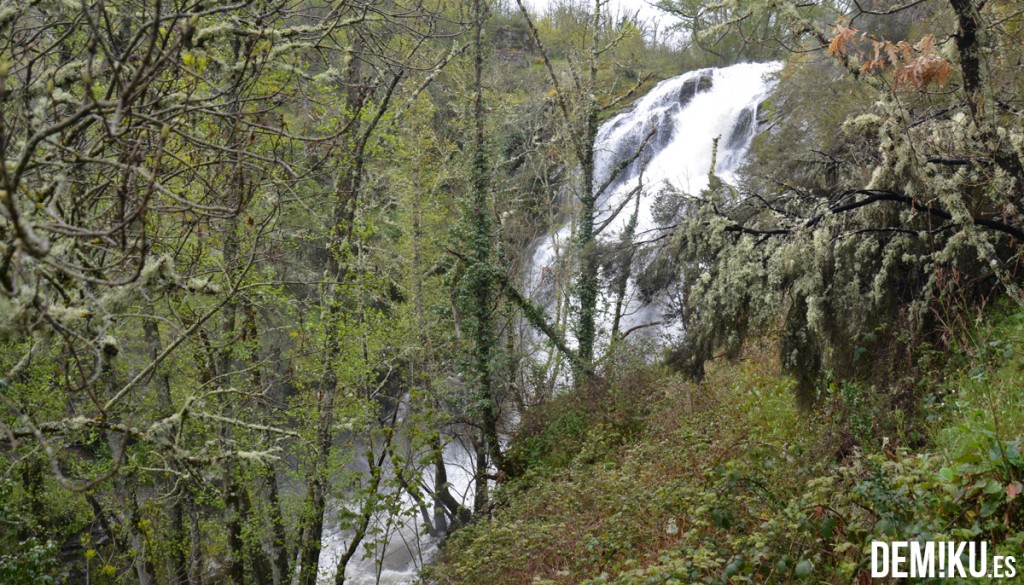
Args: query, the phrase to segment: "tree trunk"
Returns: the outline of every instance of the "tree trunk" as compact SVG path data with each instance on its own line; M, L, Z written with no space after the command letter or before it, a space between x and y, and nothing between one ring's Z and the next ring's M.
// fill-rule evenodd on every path
M474 380L478 402L481 406L481 424L484 448L494 465L500 470L504 470L505 464L498 433L499 407L493 380L493 356L496 342L495 327L495 309L496 301L493 256L493 234L490 199L490 172L484 137L485 127L485 114L483 102L483 73L484 51L482 35L487 10L482 0L474 0L475 29L474 34L474 145L472 169L471 230L472 235L471 248L472 263L468 276L472 307Z
M289 560L286 531L281 510L277 477L273 465L264 465L264 481L266 485L272 539L270 549L270 553L272 564L272 575L274 585L283 585L289 581Z
M167 505L167 514L170 521L171 554L168 560L166 568L170 584L187 585L189 581L188 562L186 552L188 537L184 525L184 500L189 494L187 488L182 488L177 496L170 498ZM164 417L171 416L174 412L169 375L163 367L155 372L152 382L159 408L158 416ZM155 361L163 349L157 321L153 319L145 319L143 326L144 339L148 347L150 361ZM164 488L169 492L174 489L175 476L168 473L164 480ZM172 459L170 464L173 472L178 472L177 464ZM155 315L155 307L149 306L150 313Z
M598 264L596 253L595 213L598 195L595 191L595 143L598 127L598 106L595 95L597 72L597 60L600 38L601 0L595 0L592 27L593 36L590 49L588 78L583 107L583 131L581 161L582 185L577 230L577 244L580 256L579 280L577 285L579 308L576 332L578 347L578 362L574 372L574 378L577 385L589 378L593 362L596 337L597 302L599 293Z
M358 121L365 97L362 90L361 62L358 56L362 45L357 40L346 70L347 88L346 105L353 118L341 136L343 156L352 157L343 162L335 188L337 199L333 213L334 225L330 227L327 267L328 290L324 293L322 302L327 306L322 365L324 369L317 402L317 431L314 460L308 481L306 504L304 508L303 537L300 547L300 585L316 585L326 502L327 462L333 439L332 425L338 382L332 361L341 349L341 340L337 325L341 315L340 306L348 246L352 235L361 177L361 153Z

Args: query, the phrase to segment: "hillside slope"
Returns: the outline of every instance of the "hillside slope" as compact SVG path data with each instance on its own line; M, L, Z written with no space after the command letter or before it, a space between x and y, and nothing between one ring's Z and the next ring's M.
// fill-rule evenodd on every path
M455 534L427 576L430 583L519 583L868 583L871 540L985 540L997 544L993 554L1021 554L1023 539L1019 492L1022 471L1020 428L1024 415L1024 312L991 312L983 325L962 336L960 351L924 370L943 373L919 380L920 401L912 416L892 407L892 391L847 384L829 387L820 406L809 412L795 406L791 380L774 369L770 343L748 348L736 363L717 363L704 383L687 383L640 366L613 368L623 375L549 404L541 420L527 420L515 446L526 473L503 486L493 515ZM921 361L935 358L922 350Z

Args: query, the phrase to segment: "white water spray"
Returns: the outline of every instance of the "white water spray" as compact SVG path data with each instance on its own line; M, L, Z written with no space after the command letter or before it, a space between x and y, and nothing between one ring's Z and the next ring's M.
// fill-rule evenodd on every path
M732 183L756 132L757 107L767 97L774 85L774 74L781 69L781 63L738 64L727 68L695 71L661 82L629 110L614 117L600 127L596 141L595 164L595 186L609 185L599 197L595 225L607 224L597 238L601 242L618 242L635 209L637 216L635 240L650 240L663 232L654 220L652 209L657 194L667 186L691 194L698 194L707 186L714 139L720 137L715 173L723 180ZM566 252L572 249L572 225L568 222L537 244L532 260L528 283L532 299L551 311L558 301L555 276L565 262ZM627 286L619 331L641 328L649 335L657 337L678 333L677 329L668 325L652 326L663 321L664 304L658 300L645 304L640 299L632 280ZM606 342L612 326L614 301L606 290L599 303L599 326ZM613 173L622 163L635 157L634 161L614 177Z

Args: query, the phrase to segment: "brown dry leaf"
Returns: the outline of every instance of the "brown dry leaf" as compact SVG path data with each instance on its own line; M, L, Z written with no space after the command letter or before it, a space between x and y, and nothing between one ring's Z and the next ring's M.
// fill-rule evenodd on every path
M848 45L859 30L841 25L835 25L836 35L830 42L828 49L829 53L835 56L842 56L846 54Z
M933 35L930 34L923 37L917 44L915 48L924 55L930 55L934 52L935 44Z

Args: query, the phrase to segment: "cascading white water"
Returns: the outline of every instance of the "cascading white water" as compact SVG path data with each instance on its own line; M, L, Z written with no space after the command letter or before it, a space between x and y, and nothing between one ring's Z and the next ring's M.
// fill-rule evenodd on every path
M723 179L731 182L756 130L756 109L773 87L772 75L780 69L781 63L735 65L727 68L696 71L661 82L627 112L618 115L601 126L596 142L595 185L604 184L621 161L630 159L642 146L644 152L612 181L598 203L600 211L597 224L608 222L599 239L612 242L619 238L637 204L623 205L641 182L636 232L639 236L656 228L651 208L657 193L666 183L695 195L707 186L713 139L721 135L715 172ZM345 581L355 585L415 583L419 569L437 554L436 539L424 535L411 497L401 495L408 513L400 517L375 516L374 525L381 532L368 540L374 553L368 556L360 553L349 563ZM540 242L534 253L529 281L534 299L551 308L555 301L553 272L572 233L568 223ZM472 502L473 457L463 448L453 445L446 449L444 455L452 492L470 507ZM337 562L351 535L344 531L326 530L322 540L320 582L333 583ZM660 319L661 306L657 303L642 305L629 285L630 298L621 325L622 331ZM606 335L610 329L609 298L605 294L602 326ZM643 141L653 127L658 129L645 146Z
M396 493L402 513L390 514L386 509L374 514L365 538L356 554L347 565L345 584L353 585L400 585L414 583L421 568L433 560L438 551L438 538L426 534L417 503L407 492ZM442 450L451 495L465 507L473 507L475 461L467 448L457 441L452 441ZM351 531L327 528L321 539L321 555L318 573L318 583L325 585L334 583L338 564L352 537ZM433 476L430 470L423 470L424 485L433 485ZM349 510L358 514L356 509Z
M657 195L666 185L695 196L707 187L714 139L720 136L715 171L722 180L732 182L756 131L757 107L768 95L774 85L774 74L781 69L781 62L758 64L740 64L724 68L699 70L663 81L635 103L631 109L614 117L600 127L595 144L595 188L610 183L598 200L597 227L607 223L597 239L601 242L618 242L634 211L637 215L636 240L650 239L659 231L651 211ZM571 245L572 225L569 221L538 243L533 256L528 282L532 299L551 310L557 301L556 275ZM619 331L644 327L647 334L657 336L678 333L671 326L645 327L661 321L664 307L658 300L645 304L639 300L634 282L628 282ZM606 290L600 301L600 326L606 339L612 326L614 300ZM616 176L611 176L622 163L634 157L639 149L641 154Z

